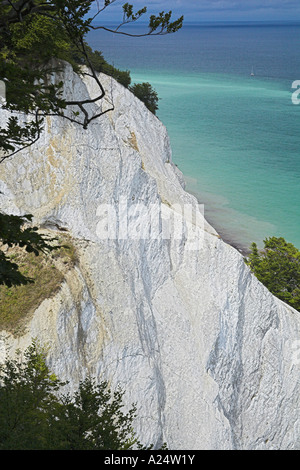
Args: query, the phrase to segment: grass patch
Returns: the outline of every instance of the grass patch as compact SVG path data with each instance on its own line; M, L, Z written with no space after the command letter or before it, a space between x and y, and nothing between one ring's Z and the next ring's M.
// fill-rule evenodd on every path
M0 330L6 330L16 334L21 327L28 314L36 310L41 303L47 298L52 297L59 289L64 279L64 274L75 265L77 260L76 249L72 243L70 238L66 236L59 237L57 244L61 247L48 254L40 253L38 257L32 253L28 253L23 249L18 247L10 248L6 254L18 265L21 273L32 280L30 284L9 287L5 286L0 286Z

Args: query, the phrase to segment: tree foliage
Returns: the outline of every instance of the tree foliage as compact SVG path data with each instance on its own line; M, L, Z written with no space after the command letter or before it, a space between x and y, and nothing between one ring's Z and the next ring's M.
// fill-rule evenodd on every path
M31 223L32 219L32 215L19 216L3 214L0 213L0 239L4 245L11 247L15 246L24 247L28 253L34 253L37 257L41 251L44 253L55 250L57 248L51 243L57 239L55 238L46 237L38 233L38 227L26 224ZM18 265L12 261L5 255L4 251L0 250L0 285L6 284L9 288L13 285L24 285L33 281L20 273Z
M134 84L130 89L135 95L136 97L140 99L153 114L156 114L156 112L158 108L158 100L159 100L158 96L156 92L151 85L152 84L145 82L147 83Z
M105 381L97 385L93 379L89 378L81 382L73 396L60 392L67 383L61 381L51 372L46 364L46 350L39 345L37 341L33 341L32 345L26 350L23 359L20 352L16 359L6 361L0 368L0 450L124 450L143 447L138 441L132 429L132 423L136 413L136 408L134 404L128 412L124 412L123 396L124 392L119 389L113 392Z
M27 117L24 121L15 116L10 116L6 128L0 128L0 151L2 150L2 161L27 146L31 145L38 140L43 129L44 118L48 115L58 115L77 123L86 129L91 121L110 109L90 115L87 106L104 98L105 92L94 66L96 60L99 64L102 59L89 50L85 38L90 30L103 29L113 33L134 36L161 35L176 32L182 25L183 17L172 22L172 12L162 12L156 16L151 14L147 31L141 35L131 34L122 30L122 26L137 20L147 13L147 6L135 12L131 4L127 3L122 5L123 18L117 28L111 29L94 23L101 13L117 0L104 0L101 8L100 1L88 0L84 1L74 0L0 0L0 77L7 85L6 110L22 112ZM74 52L89 68L89 73L97 83L99 92L94 99L68 101L62 98L62 83L53 82L53 75L60 65L51 59L62 59L74 64ZM122 73L102 62L102 67L118 76L128 86L128 74ZM91 15L92 7L96 9L96 13ZM66 112L72 106L73 114Z
M272 237L264 240L264 248L260 253L255 242L251 246L251 252L246 262L250 267L252 271L261 282L276 296L296 309L300 311L300 251L291 243L286 242L284 238Z
M112 77L121 84L127 88L128 88L131 82L130 70L123 71L115 67L107 62L103 56L102 52L93 49L85 42L85 50L88 57L89 63L93 68L96 72L100 72ZM88 65L87 61L83 53L82 53L75 48L73 48L72 53L72 61L77 64L81 64Z

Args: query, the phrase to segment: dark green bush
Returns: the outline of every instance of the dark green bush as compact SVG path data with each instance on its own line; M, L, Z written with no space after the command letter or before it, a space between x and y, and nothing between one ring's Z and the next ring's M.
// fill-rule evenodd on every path
M140 99L153 114L156 114L156 112L158 108L158 100L159 100L158 96L156 92L153 88L150 83L145 82L140 84L135 84L129 88L136 97Z
M264 249L260 252L254 242L251 246L251 252L246 262L250 267L252 271L261 282L276 296L296 309L300 311L300 251L291 243L286 242L284 238L271 237L271 238L264 240Z

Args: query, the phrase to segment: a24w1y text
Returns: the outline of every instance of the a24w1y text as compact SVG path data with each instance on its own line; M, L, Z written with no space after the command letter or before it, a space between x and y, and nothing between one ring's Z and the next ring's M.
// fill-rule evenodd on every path
M120 456L115 454L111 454L111 456L106 456L104 459L104 464L109 465L123 465L130 466L134 469L138 464L149 465L192 465L194 460L195 455L179 454L152 454L148 456Z

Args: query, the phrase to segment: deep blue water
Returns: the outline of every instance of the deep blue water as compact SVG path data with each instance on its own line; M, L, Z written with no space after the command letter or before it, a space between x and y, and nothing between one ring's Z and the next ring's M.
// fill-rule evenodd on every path
M105 58L117 67L130 70L133 82L150 82L160 96L158 116L166 126L170 136L174 160L185 176L188 190L196 194L200 202L205 204L205 215L224 238L239 246L248 247L253 240L261 245L264 238L271 236L282 236L300 248L300 214L299 210L300 192L300 106L292 104L292 82L300 79L300 24L294 23L235 24L222 24L185 25L178 33L160 37L131 38L100 31L90 33L88 37L89 44L95 49L101 50ZM129 30L139 33L143 27L134 25ZM253 67L255 77L249 75Z

